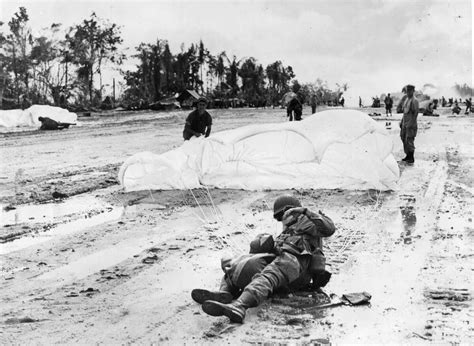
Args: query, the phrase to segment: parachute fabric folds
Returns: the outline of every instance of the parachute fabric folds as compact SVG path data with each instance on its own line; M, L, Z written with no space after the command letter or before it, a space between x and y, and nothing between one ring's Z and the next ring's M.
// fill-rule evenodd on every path
M0 126L5 127L27 127L40 126L41 122L37 119L40 117L47 117L59 122L68 123L77 123L77 115L63 108L44 105L34 105L24 110L19 109L7 110L0 110Z
M214 134L208 138L194 138L184 142L182 146L160 155L147 152L135 154L124 162L119 173L119 180L126 191L149 189L180 189L195 188L203 186L252 190L302 188L328 188L396 190L399 176L398 166L391 152L393 144L389 133L366 114L355 110L331 110L315 114L299 122L289 122L247 126Z

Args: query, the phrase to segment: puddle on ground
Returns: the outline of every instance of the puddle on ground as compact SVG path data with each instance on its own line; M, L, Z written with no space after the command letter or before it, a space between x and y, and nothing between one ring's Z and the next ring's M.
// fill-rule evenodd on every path
M387 228L390 233L396 238L400 239L405 244L411 244L413 240L415 234L417 222L416 207L416 198L410 195L400 195L400 203L399 207L400 213L396 215L395 219L393 221Z
M296 316L311 315L313 319L320 319L326 316L328 310L332 306L322 307L328 305L331 301L329 297L321 293L313 292L298 292L289 296L276 296L271 299L272 304L267 309L271 316L279 314L288 318L293 318ZM288 325L288 320L284 322Z
M76 196L68 199L49 203L41 204L21 205L11 210L5 210L5 205L1 205L0 218L0 226L23 223L34 223L53 222L56 218L56 221L66 215L82 213L95 209L100 209L110 207L109 205L92 196Z
M410 244L412 241L412 236L416 227L416 223L417 219L416 218L415 207L413 206L404 206L399 208L402 216L403 231L401 235L402 240L403 239L404 244Z
M38 280L52 280L59 284L63 282L67 282L80 280L93 273L99 271L97 270L108 268L142 251L151 246L148 236L142 238L128 239L119 243L114 246L91 254L83 257L76 261L64 266L44 274L38 277Z
M85 214L82 218L54 226L48 230L37 234L29 234L22 237L0 245L0 255L7 254L16 251L59 237L78 232L90 227L116 220L129 212L126 207L114 207L92 197L79 197L59 203L51 203L39 205L33 205L19 206L16 210L6 211L2 211L2 225L7 220L13 218L19 222L27 222L31 223L51 221L62 216L75 213L84 213L98 209L104 211L94 215ZM32 214L36 216L34 220L30 220ZM17 212L12 216L7 213Z
M37 280L49 281L54 286L63 284L67 282L80 280L92 274L111 267L138 254L147 249L150 249L154 244L166 242L170 239L174 239L177 235L172 232L170 233L164 224L153 233L139 238L132 238L126 239L108 248L103 249L81 258L75 261L39 276ZM178 223L173 224L184 234L188 234L198 226L183 218L182 224ZM173 272L172 278L178 280L179 287L183 288L183 277L189 277L184 275L180 276ZM147 258L153 258L153 262L163 260L152 251L153 255ZM121 211L117 210L119 216L130 212L127 207ZM166 283L168 288L172 286L171 279L167 279ZM200 223L197 219L195 223ZM135 212L133 208L131 212Z

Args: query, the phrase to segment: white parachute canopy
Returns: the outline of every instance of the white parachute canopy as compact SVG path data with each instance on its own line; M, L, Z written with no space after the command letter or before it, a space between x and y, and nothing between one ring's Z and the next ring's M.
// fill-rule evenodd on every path
M303 188L326 188L395 190L399 176L398 165L392 154L393 143L389 133L366 114L355 110L330 110L315 114L299 122L291 122L254 125L216 133L208 138L193 138L177 148L159 155L148 152L137 153L126 160L119 171L119 180L127 192L148 189L186 189L203 187L230 188L250 190Z
M29 108L24 110L19 109L7 110L0 110L0 126L5 127L36 127L41 125L41 122L37 119L40 117L47 117L58 122L69 123L77 123L77 115L63 108L44 105L34 105Z

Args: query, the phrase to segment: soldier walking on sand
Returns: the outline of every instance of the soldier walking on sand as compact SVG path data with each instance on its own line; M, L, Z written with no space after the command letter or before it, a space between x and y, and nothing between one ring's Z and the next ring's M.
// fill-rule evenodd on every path
M400 123L400 134L403 145L404 151L406 155L402 160L409 164L414 164L414 157L415 147L414 142L417 132L417 118L419 109L419 105L418 101L414 96L415 87L412 85L406 85L406 99L403 104L403 117Z
M206 138L210 135L212 126L212 118L210 114L206 111L207 99L203 97L200 97L197 102L197 109L192 112L187 116L185 126L183 132L183 136L184 140L189 140L192 136L199 137L204 134Z
M232 322L243 323L247 309L258 306L272 293L279 288L287 286L298 280L308 277L314 281L323 280L319 286L324 286L329 279L330 273L324 270L325 260L322 250L322 237L329 237L336 231L332 220L321 212L313 212L302 206L299 200L292 196L284 195L277 198L274 203L274 218L283 224L283 231L276 239L272 250L277 256L273 261L264 267L262 271L253 276L238 298L231 303L224 303L217 299L205 300L202 305L203 311L212 316L228 316ZM212 294L210 298L219 296Z

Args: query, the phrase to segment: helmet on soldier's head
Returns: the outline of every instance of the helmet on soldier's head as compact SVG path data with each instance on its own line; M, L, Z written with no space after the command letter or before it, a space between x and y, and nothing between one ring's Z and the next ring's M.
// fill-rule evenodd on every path
M301 203L300 202L296 197L289 195L282 195L277 198L274 203L273 209L273 213L274 217L277 221L281 221L284 212L288 209L294 207L301 207Z

